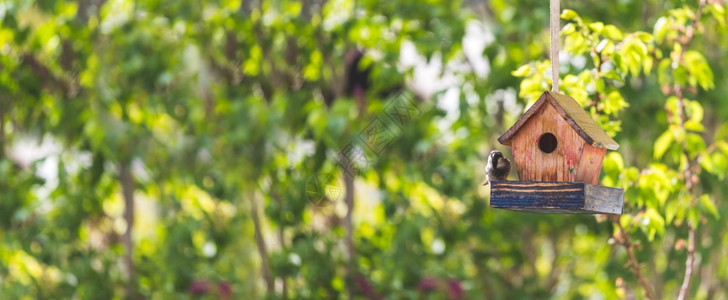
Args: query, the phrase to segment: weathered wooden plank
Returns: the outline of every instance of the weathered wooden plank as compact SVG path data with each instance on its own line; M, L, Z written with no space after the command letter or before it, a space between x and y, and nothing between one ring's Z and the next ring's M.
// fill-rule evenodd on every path
M609 214L621 214L624 200L624 190L578 182L555 182L533 181L490 181L491 191L490 207L534 213L553 213L586 214L602 213Z
M623 214L624 190L620 188L614 188L598 185L586 184L586 193L589 200L585 204L585 209L590 210L609 211L610 214Z

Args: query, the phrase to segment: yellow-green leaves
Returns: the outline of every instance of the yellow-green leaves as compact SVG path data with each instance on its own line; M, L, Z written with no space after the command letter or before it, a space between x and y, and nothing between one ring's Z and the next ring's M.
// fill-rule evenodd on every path
M639 34L630 35L623 40L618 48L615 60L621 70L626 73L630 73L634 76L638 76L643 68L644 68L646 74L651 69L652 63L646 40L649 42L650 38L645 36L650 34L643 33Z
M703 153L699 161L702 168L706 171L722 180L725 178L726 172L728 172L728 159L726 154L719 151L715 151L708 153Z
M664 132L655 140L654 144L654 148L653 157L658 160L662 159L663 156L669 148L677 143L681 143L685 138L685 131L678 127L673 125L668 130Z
M714 202L711 200L709 195L705 194L704 194L700 196L699 201L700 208L705 212L711 215L715 218L718 219L720 218L718 210Z
M618 91L614 90L608 93L606 97L602 101L603 109L604 113L608 114L615 115L622 110L629 106L629 105Z
M520 77L525 77L521 82L519 96L529 101L534 101L550 86L551 80L545 76L550 73L550 69L551 65L549 61L544 61L531 64L523 65L511 73L513 76Z
M581 55L589 50L589 42L583 35L574 33L575 34L569 34L565 36L563 49L575 55Z
M654 26L653 33L653 34L658 41L662 41L665 37L666 35L669 31L670 27L672 24L672 19L671 19L667 17L660 17L656 22Z
M512 75L516 77L524 77L528 75L531 71L532 69L530 65L523 65L516 70L511 72Z
M314 50L310 56L310 60L304 69L304 78L310 81L315 81L319 79L322 64L323 62L323 58L320 51Z
M561 17L566 23L560 32L564 39L563 49L569 57L561 66L569 71L562 76L560 89L581 103L603 129L613 136L620 131L622 124L635 122L619 119L620 114L631 105L621 88L625 85L651 86L656 80L663 94L658 103L664 104L664 113L657 114L656 124L665 126L651 132L652 138L647 144L653 163L638 161L640 169L627 166L634 159L626 160L617 153L608 153L604 159L602 184L622 187L626 188L626 199L639 214L626 223L641 228L650 240L663 234L666 225L688 221L694 224L700 220L701 212L717 216L718 211L706 195L698 200L699 190L688 190L687 185L694 186L707 172L722 180L728 170L728 155L721 149L728 148L727 136L716 136L712 145L706 141L705 132L709 130L704 123L707 108L703 107L701 95L689 100L693 93L716 88L715 78L707 54L691 46L699 40L692 38L703 33L703 27L695 27L696 9L686 6L671 10L657 19L650 33L641 31L628 32L599 20L591 21L568 9L562 12ZM520 96L530 100L548 87L548 60L525 65L512 72L513 76L522 77ZM716 17L718 26L725 23L724 6L708 4L704 9L705 20L708 15ZM590 59L587 63L580 63L581 58ZM692 32L690 38L685 37L688 29Z
M263 55L262 50L259 45L253 45L249 51L249 57L244 63L243 67L243 71L247 74L253 76L257 75L260 71L260 66Z
M641 225L642 230L648 235L648 239L651 241L654 239L656 234L663 235L665 231L665 221L661 214L657 210L653 208L648 208L642 215L639 221L639 225Z
M560 15L561 19L568 20L580 20L580 19L577 13L574 11L570 9L564 9Z
M685 52L683 56L683 65L686 69L688 73L688 83L692 86L697 86L699 85L704 89L708 90L714 88L713 74L704 57L701 53L693 50Z
M726 24L726 14L724 6L720 3L715 2L717 3L710 4L706 6L705 10L706 14L709 14L713 16L718 23L720 27L725 30Z
M600 33L609 39L614 40L621 40L623 39L623 35L621 31L615 26L610 24L604 26Z

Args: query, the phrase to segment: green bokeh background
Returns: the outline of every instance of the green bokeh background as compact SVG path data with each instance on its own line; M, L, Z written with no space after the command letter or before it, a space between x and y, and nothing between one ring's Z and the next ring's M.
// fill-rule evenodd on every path
M496 140L544 90L551 89L547 1L330 0L188 1L131 0L33 1L0 0L0 299L607 299L648 297L633 270L627 249L633 250L641 272L657 298L675 299L685 276L689 230L695 228L695 265L688 299L728 299L728 236L725 174L728 167L728 77L728 33L724 1L562 1L561 91L575 98L622 147L608 153L602 172L602 185L626 188L625 214L620 217L581 215L537 215L490 209L487 187L481 187L487 152L496 148L511 156ZM337 190L326 206L307 197L312 177L332 176L327 188ZM388 127L387 142L371 151L362 135L375 119ZM406 98L412 115L400 128L387 115L394 103ZM346 89L351 68L370 72L362 93ZM349 168L341 166L354 152L358 157ZM359 63L351 67L357 52L364 54Z

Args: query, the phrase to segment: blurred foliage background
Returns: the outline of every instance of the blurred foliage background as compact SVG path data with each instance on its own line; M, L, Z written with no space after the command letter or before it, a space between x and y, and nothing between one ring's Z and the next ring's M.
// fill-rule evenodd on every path
M0 299L521 299L525 298L590 299L728 299L728 236L725 174L728 167L728 77L728 35L723 0L675 1L562 1L561 91L575 98L622 147L607 154L602 173L603 185L626 188L624 216L537 215L489 209L487 187L481 187L486 156L492 148L511 153L495 141L543 91L551 88L547 1L329 0L189 1L129 0L35 1L1 0L0 11ZM365 137L374 124L385 124L386 142L372 150ZM390 116L397 103L406 104L406 122L395 124Z

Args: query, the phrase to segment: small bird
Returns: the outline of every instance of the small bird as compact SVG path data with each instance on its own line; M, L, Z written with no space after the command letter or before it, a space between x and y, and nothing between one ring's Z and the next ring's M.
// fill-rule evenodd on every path
M504 157L500 151L495 150L490 152L487 164L485 168L486 180L483 185L484 186L489 184L491 180L506 180L510 172L510 161Z

